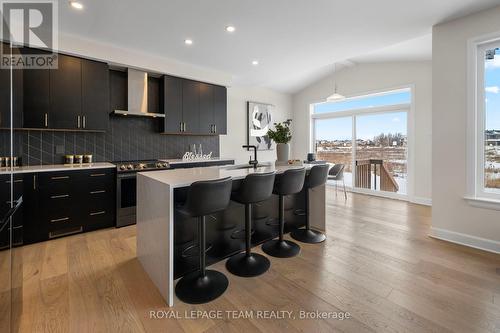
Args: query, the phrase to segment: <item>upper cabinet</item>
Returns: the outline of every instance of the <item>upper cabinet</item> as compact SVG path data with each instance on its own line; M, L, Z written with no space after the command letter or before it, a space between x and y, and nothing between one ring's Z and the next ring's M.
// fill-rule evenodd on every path
M81 61L79 58L58 54L58 68L49 70L49 86L50 104L49 117L47 127L55 129L82 129L82 78Z
M162 128L162 133L169 134L206 135L227 134L227 91L225 87L215 85L166 75L164 78L164 108L165 116Z
M23 108L22 89L23 79L22 70L17 70L19 69L12 70L12 85L11 82L11 73L10 69L0 68L0 75L0 128L9 128L11 124L11 117L12 119L12 124L14 128L22 127L22 112ZM1 44L0 46L4 47L3 52L9 51L8 44ZM18 53L17 49L12 49L13 54ZM11 91L12 93L12 115L11 112Z
M110 101L109 94L109 74L108 65L105 63L83 59L81 61L82 85L82 108L81 113L82 117L81 122L82 129L88 129L105 131L108 127L109 113L109 105Z
M108 64L65 55L58 54L58 68L49 70L39 69L29 69L23 70L23 90L24 115L23 128L32 128L104 131L108 128L109 98L109 73Z

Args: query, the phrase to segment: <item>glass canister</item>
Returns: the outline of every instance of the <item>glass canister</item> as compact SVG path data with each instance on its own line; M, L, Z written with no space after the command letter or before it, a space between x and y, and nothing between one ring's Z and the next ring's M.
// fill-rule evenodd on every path
M74 163L77 164L82 164L83 162L83 155L74 155Z
M74 162L74 155L65 155L65 164L73 164Z
M87 154L85 155L84 155L83 159L83 163L90 163L88 164L92 163L93 156L91 154Z

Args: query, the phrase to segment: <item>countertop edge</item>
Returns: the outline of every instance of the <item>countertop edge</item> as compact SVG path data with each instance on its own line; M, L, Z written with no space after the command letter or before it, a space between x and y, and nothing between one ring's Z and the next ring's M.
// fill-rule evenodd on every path
M83 171L88 170L99 169L116 168L115 164L104 162L87 164L77 165L71 165L59 164L53 165L31 166L25 166L17 167L11 170L6 168L0 168L0 175L14 174L29 173L51 172L66 171Z

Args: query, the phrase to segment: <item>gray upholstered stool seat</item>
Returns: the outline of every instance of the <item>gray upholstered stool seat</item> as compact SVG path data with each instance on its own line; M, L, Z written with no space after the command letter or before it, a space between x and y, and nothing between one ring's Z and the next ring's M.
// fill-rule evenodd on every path
M248 175L243 181L239 189L232 194L231 198L232 200L245 205L245 252L232 256L226 263L226 268L233 274L244 277L251 277L260 275L267 271L270 266L270 262L265 256L251 252L252 218L252 205L268 199L272 194L275 177L274 171L269 173L256 173Z
M306 204L305 209L306 223L306 227L292 231L291 237L299 241L307 243L319 243L324 241L326 237L323 233L311 229L310 226L309 196L309 190L311 189L325 184L327 180L329 169L329 164L323 164L321 165L316 165L312 167L309 173L305 178L304 187L306 190Z
M283 239L285 219L284 218L285 196L298 193L302 190L304 184L305 174L306 172L304 168L300 168L296 169L291 169L287 170L281 174L276 175L275 185L272 193L279 195L279 236L277 240L272 240L268 241L262 245L262 250L267 254L271 256L284 258L296 256L300 251L300 246L294 242Z
M205 216L211 214L224 210L228 206L230 199L232 184L231 176L226 178L217 180L201 181L192 183L188 191L186 202L178 209L181 213L191 217L198 217L198 232L199 270L184 276L179 280L175 288L176 295L182 301L193 304L205 303L215 299L224 293L228 285L228 281L225 275L219 272L211 270L206 270L205 255L206 241L205 237L206 231L205 220Z

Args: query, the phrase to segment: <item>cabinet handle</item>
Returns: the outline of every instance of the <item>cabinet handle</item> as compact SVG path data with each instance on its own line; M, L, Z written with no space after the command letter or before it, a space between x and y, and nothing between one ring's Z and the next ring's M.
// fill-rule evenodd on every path
M83 116L83 128L86 128L86 116Z
M54 176L56 177L51 177L52 180L56 180L67 179L70 177L68 176Z
M70 194L65 194L61 195L57 195L51 196L51 199L65 198L70 196L68 195Z
M184 124L183 127L183 131L186 132L186 123L182 123Z
M97 194L104 193L107 191L103 190L99 190L97 191L91 191L90 194Z
M93 177L98 177L107 175L103 173L100 173L96 174L92 174L89 176Z
M36 175L37 174L33 175L33 190L36 190Z
M66 232L59 233L58 231L53 231L49 232L49 239L70 235L82 232L83 231L83 227L81 226L77 228L77 229Z
M106 213L106 211L100 211L98 212L93 212L88 215L92 216L101 215Z
M184 131L183 130L183 124L184 123L180 122L180 132Z
M68 221L69 219L69 217L65 217L63 218L55 219L51 219L50 222L52 223L59 222Z
M45 127L48 127L48 113L45 113L44 116L44 123Z
M217 133L217 128L215 123L214 126L214 133Z
M19 180L14 180L13 183L21 183L24 181L21 179L17 179ZM9 184L13 182L9 180L10 181L6 181L7 184Z
M80 122L81 118L79 114L77 117L77 128L80 128L80 124L81 120Z

